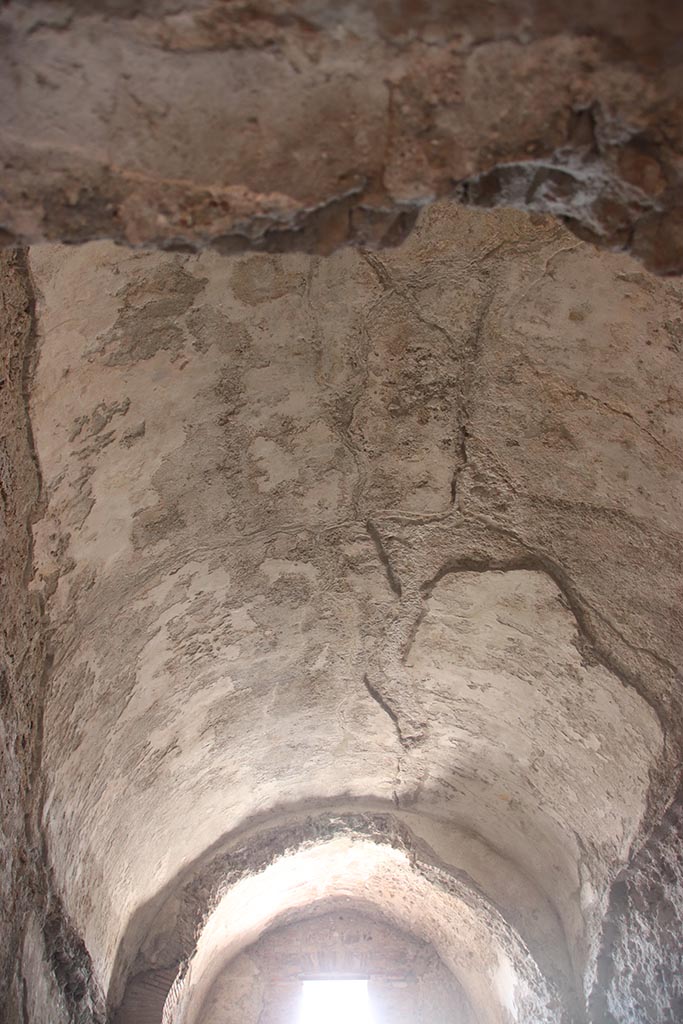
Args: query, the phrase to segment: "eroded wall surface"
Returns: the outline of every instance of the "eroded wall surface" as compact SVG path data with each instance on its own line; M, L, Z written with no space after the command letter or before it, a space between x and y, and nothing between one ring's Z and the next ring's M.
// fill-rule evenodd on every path
M0 559L2 579L2 629L0 635L0 704L2 708L0 756L0 817L0 917L6 930L0 949L0 1004L16 1014L22 998L20 974L14 968L20 958L24 927L34 904L34 890L39 871L36 863L43 850L37 849L32 817L35 800L37 745L40 724L44 655L38 602L28 594L27 581L31 567L31 522L37 504L39 488L26 407L27 364L32 355L33 333L32 296L25 253L6 253L0 259L0 337L2 345L0 379Z
M605 926L604 946L600 960L598 979L593 1001L596 1019L634 1024L643 1020L674 1022L683 1016L683 994L681 938L683 923L683 804L679 793L666 815L643 847L636 852L630 865L619 877L613 886Z
M92 244L8 252L0 262L0 568L2 575L0 801L0 1018L29 1024L196 1024L211 993L282 925L340 898L426 944L480 1021L673 1024L682 1016L681 679L682 286L656 277L683 272L683 6L677 2L506 0L490 5L408 0L185 0L8 0L0 9L0 247L45 241ZM466 207L520 207L533 213L476 213ZM336 255L230 256L248 250ZM420 210L444 195L462 204ZM586 241L636 256L599 254Z
M46 602L54 648L45 712L43 825L58 887L93 960L98 981L114 1006L124 997L128 974L171 971L193 956L194 924L209 912L211 860L249 823L292 807L390 808L462 887L453 898L466 920L468 890L514 950L525 950L566 1011L536 1019L572 1019L596 975L610 884L672 797L681 723L676 667L680 662L681 284L654 278L625 256L601 254L549 219L508 211L485 214L442 203L425 212L407 243L382 255L344 251L329 258L135 253L104 243L73 249L37 247L30 257L38 293L40 358L31 395L31 418L45 484L46 510L35 528L35 586ZM490 1020L507 1020L525 1000L494 958L485 968L504 996ZM429 934L446 935L435 911Z
M0 259L0 545L2 630L0 636L0 914L3 932L0 948L0 1011L7 1024L48 1021L52 1024L100 1024L103 1011L89 956L65 909L52 875L50 853L41 823L43 792L41 763L45 691L51 663L51 648L41 595L29 587L33 569L32 524L43 511L43 492L27 406L35 362L36 333L33 284L26 251L5 252Z
M583 0L569 5L558 0L510 0L488 4L395 0L295 0L151 2L119 0L33 2L12 0L0 12L2 67L0 242L112 238L135 245L215 247L227 253L251 247L329 252L345 241L391 244L407 234L422 204L453 193L466 203L519 206L555 213L586 238L633 251L658 273L683 271L683 98L680 42L683 18L678 0Z

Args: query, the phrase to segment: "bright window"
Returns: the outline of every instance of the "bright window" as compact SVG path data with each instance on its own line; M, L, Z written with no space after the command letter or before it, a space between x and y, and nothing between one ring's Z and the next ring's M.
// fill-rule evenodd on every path
M303 982L303 989L301 1011L298 1024L373 1024L369 1001L367 980L311 980Z

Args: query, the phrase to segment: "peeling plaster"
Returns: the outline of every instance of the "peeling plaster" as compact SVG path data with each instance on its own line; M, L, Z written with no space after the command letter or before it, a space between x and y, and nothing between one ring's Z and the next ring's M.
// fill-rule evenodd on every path
M220 894L206 864L255 820L291 819L297 808L390 812L429 841L429 877L413 905L435 900L426 934L488 1020L571 1020L597 962L610 885L671 797L680 733L678 597L680 556L681 406L675 384L680 354L670 338L682 298L679 285L649 276L626 256L600 254L549 219L436 204L422 215L408 242L381 256L344 250L329 258L136 253L101 242L82 248L36 247L30 257L38 291L40 357L30 397L32 423L45 484L46 508L34 528L35 590L45 600L54 657L46 703L44 828L55 878L113 1010L125 995L127 977L161 970L164 988L210 942L201 931ZM444 931L443 885L499 921L505 937L490 964L501 997L493 1003ZM210 952L217 969L257 936L258 929ZM531 973L511 991L507 965L513 948ZM396 906L413 890L410 872L389 885ZM285 916L300 905L282 900Z

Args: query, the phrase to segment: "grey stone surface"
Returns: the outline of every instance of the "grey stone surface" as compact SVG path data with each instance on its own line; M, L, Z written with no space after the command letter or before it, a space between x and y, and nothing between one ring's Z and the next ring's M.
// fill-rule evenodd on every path
M208 1024L273 1024L283 1020L296 1020L302 996L302 978L320 975L367 978L369 1001L377 1024L450 1024L455 1020L471 1024L474 1018L453 976L435 954L433 948L373 917L339 907L275 929L233 961L228 970L221 974L209 997L202 1019Z
M56 1024L100 1024L104 1017L103 999L92 969L92 961L53 885L46 840L40 825L43 795L41 763L45 690L52 660L40 595L28 587L32 573L32 523L43 513L44 498L27 406L35 361L36 332L33 285L26 252L21 250L0 255L0 553L2 630L0 637L0 919L3 931L0 947L0 1013L7 1024L34 1022Z
M330 914L367 926L397 971L410 959L426 979L395 1012L503 1024L674 1024L683 1017L682 656L683 288L683 9L677 0L502 0L488 4L442 0L8 0L0 8L0 246L35 245L0 252L0 1018L3 1024L208 1024L230 1009L242 1021L279 1010L276 974L298 971L296 955L344 960Z
M42 852L36 845L33 816L34 806L45 655L40 624L41 616L38 601L29 595L26 584L31 561L31 522L38 503L39 479L34 457L26 407L26 383L34 342L33 301L25 253L4 253L0 259L0 327L2 342L0 377L0 563L2 628L0 632L0 775L0 919L3 923L3 936L0 945L0 1005L10 1015L18 1015L23 996L20 972L15 969L20 956L23 931L37 897L38 861Z
M644 1020L675 1024L683 1017L683 810L680 792L664 818L613 885L604 930L604 940L592 995L592 1008L595 1020L633 1024Z

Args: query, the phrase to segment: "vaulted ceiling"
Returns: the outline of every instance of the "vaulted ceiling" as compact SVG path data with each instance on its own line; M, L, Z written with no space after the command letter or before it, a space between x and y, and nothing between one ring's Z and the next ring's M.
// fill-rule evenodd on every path
M430 975L429 1024L675 1024L683 1013L680 933L683 928L681 617L683 422L683 23L680 3L513 1L470 4L436 0L74 2L11 0L0 9L0 526L3 628L0 632L0 918L9 922L0 951L0 1018L26 1024L265 1024L268 986L296 973L325 933L339 962L355 963L339 921L368 932L367 963L391 950Z
M345 251L331 257L135 254L102 242L81 248L37 247L30 257L38 304L39 354L29 408L47 503L34 531L35 586L44 594L54 655L45 714L46 830L57 877L101 979L118 1003L127 977L190 959L183 995L192 1021L220 967L285 913L345 894L431 941L459 979L479 1020L554 1020L575 1003L597 957L606 889L659 800L650 781L670 771L671 708L680 558L681 416L678 383L681 285L652 278L627 256L600 254L555 223L513 212L468 212L444 203L430 208L404 246L381 254Z

